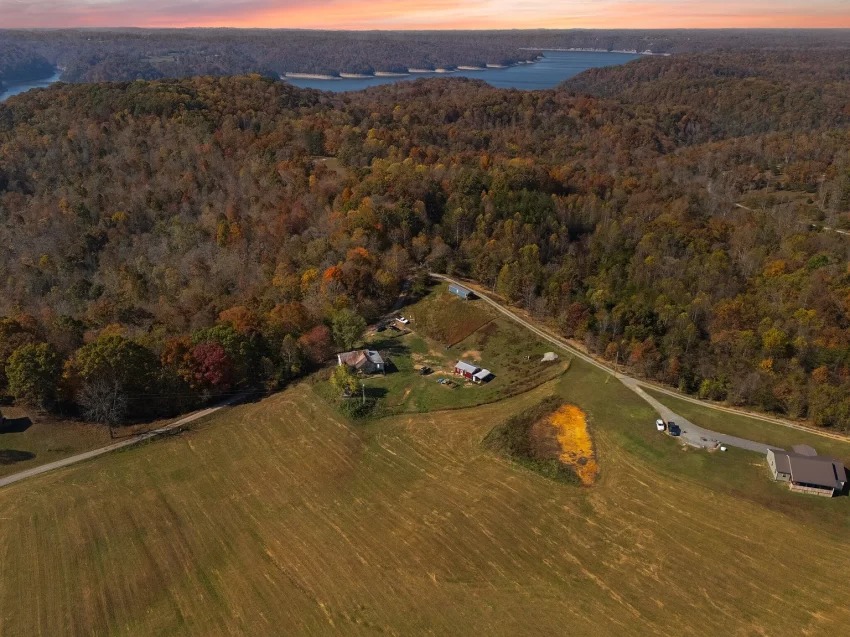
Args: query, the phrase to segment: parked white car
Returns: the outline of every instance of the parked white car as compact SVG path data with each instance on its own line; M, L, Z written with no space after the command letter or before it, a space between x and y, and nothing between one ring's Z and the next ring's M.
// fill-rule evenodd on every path
M665 431L666 427L666 425L663 419L657 419L655 424L658 431Z
M409 319L406 318L402 316L400 316L395 319L399 322L406 325L409 324Z

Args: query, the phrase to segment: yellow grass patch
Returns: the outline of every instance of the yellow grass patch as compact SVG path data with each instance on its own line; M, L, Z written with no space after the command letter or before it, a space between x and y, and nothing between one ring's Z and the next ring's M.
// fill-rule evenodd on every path
M555 429L560 451L559 459L564 463L572 466L584 485L592 485L598 473L598 465L595 458L593 443L589 433L585 413L575 405L565 405L548 417L549 424Z

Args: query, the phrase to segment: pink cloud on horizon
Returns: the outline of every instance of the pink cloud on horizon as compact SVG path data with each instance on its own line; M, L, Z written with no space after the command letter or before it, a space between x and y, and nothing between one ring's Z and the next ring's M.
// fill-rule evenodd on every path
M468 0L464 3L453 0L422 0L415 4L393 0L189 0L174 2L162 0L0 0L0 27L87 27L128 26L151 27L255 27L278 28L375 29L609 28L825 27L850 28L850 2L846 0L671 0L573 0L554 3L550 0Z

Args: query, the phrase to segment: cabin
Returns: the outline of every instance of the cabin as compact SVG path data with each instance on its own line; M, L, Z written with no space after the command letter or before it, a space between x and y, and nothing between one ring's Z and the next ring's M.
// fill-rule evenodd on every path
M476 373L481 369L464 361L458 361L455 366L454 373L463 377L469 380L473 380Z
M472 291L462 286L454 284L450 284L448 287L448 291L453 294L464 300L470 300L474 295Z
M385 362L378 351L364 349L341 353L337 355L339 366L346 365L354 370L365 374L382 373L386 372Z
M774 480L787 482L792 491L830 497L843 491L847 483L847 477L846 470L842 462L825 456L818 456L816 450L807 445L798 445L793 447L791 452L780 449L767 449L767 462Z

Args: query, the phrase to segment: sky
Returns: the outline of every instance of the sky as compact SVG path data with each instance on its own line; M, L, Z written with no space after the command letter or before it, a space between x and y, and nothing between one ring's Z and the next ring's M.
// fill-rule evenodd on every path
M366 29L617 28L714 28L721 27L762 28L815 27L850 28L850 0L414 0L31 0L0 0L0 27L92 27L105 26L188 27L192 26L285 28Z

